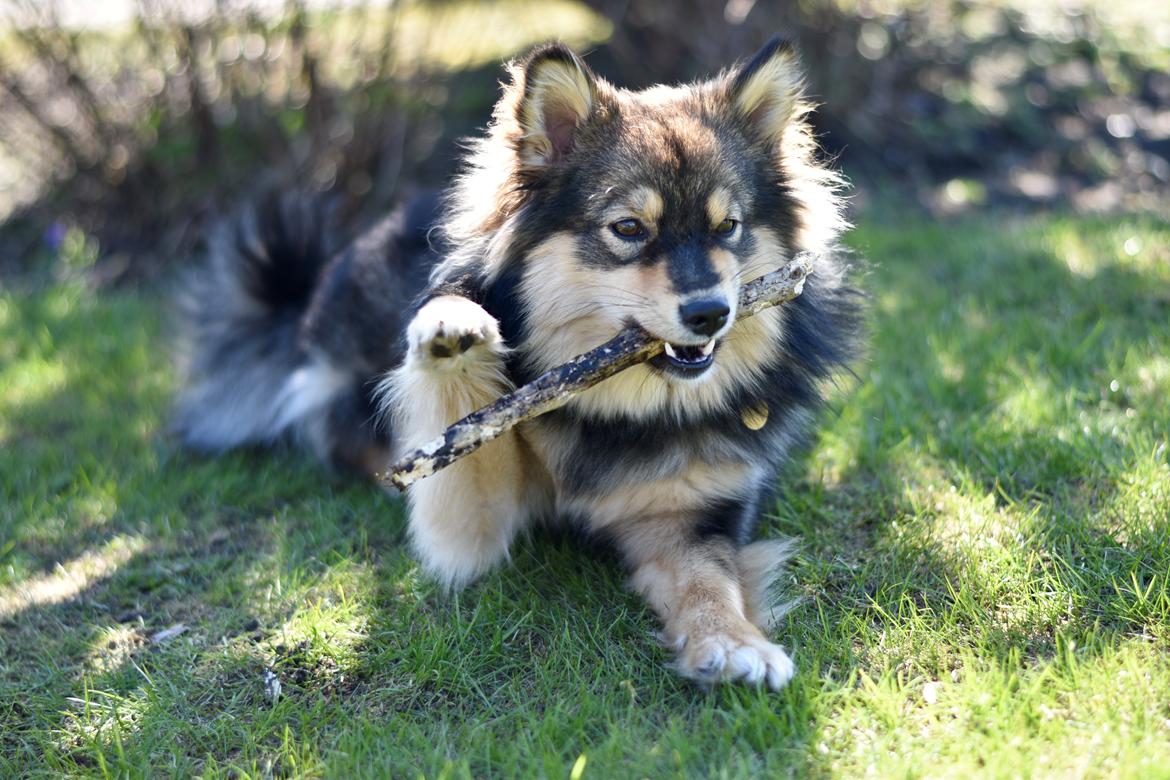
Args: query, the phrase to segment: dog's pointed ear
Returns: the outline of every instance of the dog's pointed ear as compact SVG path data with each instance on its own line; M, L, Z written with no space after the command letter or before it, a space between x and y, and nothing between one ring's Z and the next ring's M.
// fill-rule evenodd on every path
M522 95L518 103L516 119L522 131L518 151L523 164L530 167L541 168L553 165L566 157L574 148L580 128L595 112L597 105L597 80L575 53L562 44L550 44L534 50L522 64Z
M736 109L746 120L760 138L771 145L778 142L785 128L796 112L802 93L803 79L794 48L790 42L779 36L775 36L746 63L732 71L729 94Z

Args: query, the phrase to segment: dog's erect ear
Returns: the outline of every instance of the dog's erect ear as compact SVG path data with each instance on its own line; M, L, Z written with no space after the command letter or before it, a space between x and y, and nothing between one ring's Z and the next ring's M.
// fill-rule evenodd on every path
M579 128L595 111L597 100L597 80L575 53L562 44L550 44L533 51L523 65L523 94L519 102L517 120L523 133L519 151L521 160L525 165L538 168L556 164L573 150Z
M802 92L802 77L795 52L790 42L776 35L749 61L731 73L730 96L740 114L746 118L763 140L772 144L777 143L795 111Z

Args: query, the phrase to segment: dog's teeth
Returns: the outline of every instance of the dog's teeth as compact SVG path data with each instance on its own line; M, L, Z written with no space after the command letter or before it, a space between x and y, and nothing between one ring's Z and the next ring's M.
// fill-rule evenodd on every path
M672 358L677 358L678 356L675 350L669 342L666 342L664 348L667 355Z
M715 347L715 340L713 339L701 347L701 354L706 357L711 355Z

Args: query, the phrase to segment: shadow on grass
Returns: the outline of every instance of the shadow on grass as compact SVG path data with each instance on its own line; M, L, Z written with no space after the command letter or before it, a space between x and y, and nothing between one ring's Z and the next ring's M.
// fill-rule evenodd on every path
M397 550L401 517L364 486L333 484L314 467L291 454L236 454L217 462L179 455L158 434L172 390L155 306L129 294L94 300L77 286L64 285L43 291L4 296L0 320L0 404L4 445L0 458L0 540L0 599L0 767L66 770L70 763L94 763L110 733L94 725L113 722L112 697L122 697L138 732L157 717L156 735L185 722L183 715L130 701L144 689L143 701L159 701L144 679L160 675L178 700L203 692L211 702L219 674L201 677L199 659L222 651L238 637L242 647L268 636L298 610L290 598L264 596L328 569L333 557L372 557L371 549ZM188 629L170 644L151 645L150 636L179 623ZM171 744L177 755L200 754L199 744ZM83 705L88 691L103 691L102 697ZM385 522L365 524L374 512Z
M233 766L286 773L327 760L333 773L378 767L436 775L465 761L471 772L560 773L583 751L597 767L636 765L650 771L830 774L818 745L841 689L891 672L932 679L976 656L992 665L1044 663L1071 639L1099 654L1129 635L1161 636L1170 614L1163 575L1170 567L1170 530L1143 486L1159 476L1157 446L1170 426L1157 386L1141 386L1142 368L1166 342L1169 307L1156 270L1104 259L1091 274L1074 273L1058 249L1066 225L1042 222L1040 227L873 229L859 235L874 271L875 345L864 383L829 416L818 447L789 468L783 498L765 531L806 541L792 578L809 596L788 620L782 641L795 647L801 674L785 694L728 688L702 695L664 668L669 656L650 637L655 625L612 562L584 556L571 539L539 536L518 545L512 565L458 596L444 597L422 579L401 548L402 508L365 485L335 485L294 455L235 455L215 463L177 455L155 437L171 393L154 307L128 295L93 303L75 290L9 300L0 335L11 343L5 393L4 537L17 540L0 561L11 568L4 592L58 576L62 586L52 600L32 601L2 619L0 678L8 702L0 752L13 767L43 765L51 772L112 762L131 771L170 765L181 772ZM72 579L54 564L114 552L117 561L90 578ZM1116 241L1109 223L1078 226L1101 253ZM152 634L179 623L188 630L168 643L150 644ZM264 670L282 682L275 701Z
M820 450L789 470L794 479L772 527L810 543L793 578L811 580L810 597L789 624L799 642L821 655L834 676L895 670L932 679L969 650L1002 663L1034 664L1052 658L1066 638L1085 646L1114 644L1125 637L1162 636L1170 608L1165 573L1170 567L1170 520L1157 498L1165 502L1165 437L1170 417L1155 388L1137 389L1144 366L1170 342L1170 300L1157 256L1146 268L1120 261L1123 231L1104 222L1054 223L1040 230L1019 225L986 223L979 242L946 226L902 232L895 227L861 233L860 241L879 264L875 277L875 347L866 382L831 420ZM1074 272L1071 237L1084 238L1094 266ZM863 637L882 636L877 647Z

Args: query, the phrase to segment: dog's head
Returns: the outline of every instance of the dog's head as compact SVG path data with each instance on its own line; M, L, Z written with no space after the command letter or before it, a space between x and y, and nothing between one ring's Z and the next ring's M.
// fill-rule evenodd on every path
M578 56L562 45L546 45L510 67L512 79L496 109L492 131L477 148L460 197L481 202L462 215L468 228L492 234L496 268L521 267L521 291L532 339L539 339L536 362L543 369L598 344L632 321L667 343L667 351L653 362L654 371L669 382L708 377L722 359L722 348L736 324L739 286L783 264L797 248L811 248L808 213L819 210L838 218L829 175L811 162L800 73L793 50L777 38L747 62L706 82L676 87L660 86L637 92L615 88L593 74ZM814 190L825 203L810 205L804 195Z

